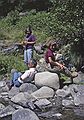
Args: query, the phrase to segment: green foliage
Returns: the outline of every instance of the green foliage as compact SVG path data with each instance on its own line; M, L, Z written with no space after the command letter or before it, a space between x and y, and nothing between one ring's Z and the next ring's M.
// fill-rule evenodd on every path
M6 35L1 31L0 32L0 38L1 40L6 39Z
M21 41L24 37L24 32L26 27L28 27L29 23L32 27L33 31L37 38L37 41L40 42L43 40L45 40L48 35L47 33L47 29L48 23L47 25L48 21L48 14L44 12L39 12L35 15L32 14L32 13L27 16L25 16L16 21L16 25L10 24L12 23L10 17L6 16L8 17L6 19L2 19L0 22L1 30L2 28L5 34L6 32L5 36L6 34L7 38L10 37L8 38L14 41L19 41L17 40Z
M47 38L52 36L52 38L53 38L61 43L62 47L69 44L71 46L66 48L65 49L66 56L70 56L70 59L71 57L73 63L75 64L79 64L80 61L82 65L84 61L83 59L81 62L82 57L84 56L84 18L84 0L79 0L81 1L75 0L49 0L52 4L52 8L50 8L48 12L44 12L40 11L41 12L36 12L36 10L32 10L31 12L28 12L28 15L21 17L19 17L19 14L17 10L15 11L11 11L6 18L1 19L0 24L1 29L3 29L3 32L0 33L1 38L11 39L15 42L17 41L21 41L24 37L24 31L27 26L28 28L28 25L31 25L34 33L35 34L37 38L37 42L43 42L47 40ZM24 1L22 0L21 4L25 5L26 0ZM75 60L77 60L77 62L75 63ZM76 53L77 51L77 55ZM79 59L80 56L80 60Z
M14 11L9 12L6 18L6 22L11 25L16 25L16 23L19 19L19 12L16 10Z
M60 50L61 52L68 61L68 62L72 64L78 69L81 69L79 68L83 66L84 56L83 58L82 54L79 53L81 52L75 52L76 50L73 52L72 45L70 44L65 45L67 46L62 46L64 47Z
M19 55L16 56L12 55L5 55L5 57L2 53L0 56L0 74L9 73L10 73L11 69L15 68L16 69L19 71L24 71L26 68L26 66L25 66L23 61L22 58L21 59Z
M66 81L70 78L68 77L64 74L61 73L60 75L60 79L64 81Z
M79 56L78 54L74 52L75 53L71 53L70 59L71 57L71 63L73 63L76 67L79 71L80 69L83 65L84 61L84 57L81 56L81 53Z

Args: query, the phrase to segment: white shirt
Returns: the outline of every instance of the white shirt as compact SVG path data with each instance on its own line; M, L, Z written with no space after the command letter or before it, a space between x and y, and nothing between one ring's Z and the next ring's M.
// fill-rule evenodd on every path
M37 73L37 72L35 68L30 68L30 69L25 71L25 73L21 75L21 79L20 79L20 77L18 78L18 80L20 83L23 83L24 80L27 78L30 78L31 76ZM22 80L21 80L22 79Z

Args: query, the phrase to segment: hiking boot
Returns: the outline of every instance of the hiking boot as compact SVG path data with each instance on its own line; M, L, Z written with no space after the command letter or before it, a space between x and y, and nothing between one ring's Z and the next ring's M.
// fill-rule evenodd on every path
M72 78L74 78L78 76L78 73L76 72L74 72L70 75L72 75Z

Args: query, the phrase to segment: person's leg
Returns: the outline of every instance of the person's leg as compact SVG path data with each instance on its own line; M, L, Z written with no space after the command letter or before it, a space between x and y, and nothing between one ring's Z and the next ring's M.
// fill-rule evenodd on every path
M69 71L67 67L66 69L63 70L64 74L69 77L72 77L72 72L71 74L70 69Z
M12 69L11 72L11 80L10 85L13 86L14 86L14 82L13 81L14 77L14 73L18 71L16 69Z
M24 63L26 63L27 65L28 59L27 54L27 50L24 50Z
M63 69L61 69L57 66L56 65L53 69L49 67L47 67L47 70L50 72L60 74L60 73L64 74L69 77L72 77L72 73L67 69L69 68Z
M60 74L61 71L59 67L55 67L53 68L47 67L46 69L50 72Z
M18 77L19 77L23 74L21 72L17 72L17 71L13 73L11 85L12 86L16 85L14 86L18 87L22 84L18 81Z
M28 49L27 52L27 59L28 57L27 62L29 63L33 56L33 50L32 49Z

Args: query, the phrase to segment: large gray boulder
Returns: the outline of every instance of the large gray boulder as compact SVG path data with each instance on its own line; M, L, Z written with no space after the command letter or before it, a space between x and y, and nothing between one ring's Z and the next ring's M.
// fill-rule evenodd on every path
M22 93L24 92L21 92L19 93L13 97L11 99L12 102L19 104L19 103L23 104L29 102L27 101L32 101L36 99L33 97L33 96L26 92Z
M0 111L0 118L2 118L12 114L15 110L11 105L8 105L8 106L1 110Z
M64 107L68 107L74 105L74 102L70 100L64 99L63 101L62 99L62 104Z
M51 88L55 89L55 90L59 88L59 78L57 74L56 73L52 73L47 71L45 72L41 72L36 74L35 77L35 84L40 87L45 86L51 87Z
M37 99L48 98L50 98L54 96L54 90L51 88L45 86L43 87L42 87L38 90L32 93L31 95Z
M57 96L58 96L63 98L69 95L70 93L71 92L67 90L67 91L63 89L58 89L56 92Z
M50 101L46 99L39 99L41 100L37 100L34 104L36 106L40 109L41 109L41 110L45 108L49 108L52 107L52 103Z
M39 120L38 116L32 111L29 109L19 109L15 111L12 115L12 120Z
M24 93L20 92L22 93L20 93L11 98L11 101L15 103L16 103L20 104L18 103L24 103L25 102L26 104L27 100L25 97Z
M25 83L21 85L19 89L21 93L22 92L27 92L31 94L33 92L37 90L37 87L33 84L29 83Z
M6 82L4 81L0 81L0 88L4 87L6 84Z
M76 83L82 83L82 80L84 84L84 72L83 74L80 70L80 72L78 72L78 76L74 78L73 77L73 82Z
M19 93L19 88L14 86L13 88L12 86L12 88L8 93L9 98L11 98Z
M77 88L78 88L78 92L74 95L74 103L76 106L80 105L84 105L84 85L78 85Z

